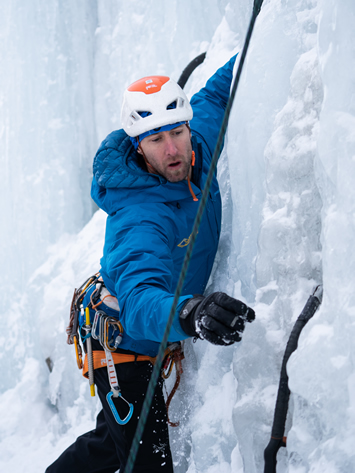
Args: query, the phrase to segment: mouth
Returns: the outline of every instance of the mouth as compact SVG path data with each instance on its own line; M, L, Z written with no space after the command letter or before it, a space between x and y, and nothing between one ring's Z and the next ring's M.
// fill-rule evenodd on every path
M174 162L170 164L169 165L168 167L172 169L178 168L181 165L181 161L177 161L175 162Z

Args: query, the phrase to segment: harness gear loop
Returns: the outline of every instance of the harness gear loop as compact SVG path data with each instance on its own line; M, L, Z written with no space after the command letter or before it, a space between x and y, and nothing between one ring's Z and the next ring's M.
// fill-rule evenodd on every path
M78 338L79 318L80 308L82 301L86 294L88 288L98 280L100 276L100 273L96 273L96 274L88 278L82 285L79 289L75 289L72 300L70 310L70 318L68 327L66 328L66 332L68 336L67 341L68 344L74 344L74 338L75 334Z
M89 307L95 308L102 304L104 299L109 297L113 299L112 303L115 310L119 309L117 299L106 291L104 283L99 272L88 278L78 289L75 289L71 303L69 324L66 330L68 336L67 341L68 344L74 344L77 364L79 369L83 369L82 349L80 342L79 331L83 342L89 340L91 336L95 339L99 340L103 347L111 351L115 350L122 341L123 333L123 328L120 322L113 317L109 318L106 327L103 323L102 325L98 315L108 316L103 311L95 310L95 317L91 328L90 317L87 319L82 304L83 300L89 290L95 285L95 289L90 296L90 300ZM112 337L109 339L109 328L112 327ZM100 301L100 296L103 291L107 293ZM96 335L98 329L100 335ZM91 339L88 344L91 345ZM104 336L105 329L106 338ZM85 332L85 335L81 332Z

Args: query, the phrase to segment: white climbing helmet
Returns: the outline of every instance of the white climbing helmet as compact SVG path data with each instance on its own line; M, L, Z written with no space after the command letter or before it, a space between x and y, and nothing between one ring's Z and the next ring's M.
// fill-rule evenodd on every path
M121 115L122 126L125 132L131 137L136 137L148 131L167 125L173 124L178 122L191 120L193 116L193 112L187 96L178 84L173 80L166 76L149 76L136 81L127 88L124 94Z

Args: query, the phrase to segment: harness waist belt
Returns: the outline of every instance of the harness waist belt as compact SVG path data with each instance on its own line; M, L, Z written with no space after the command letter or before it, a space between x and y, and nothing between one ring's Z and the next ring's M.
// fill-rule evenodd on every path
M114 363L115 364L125 363L129 362L140 361L150 361L153 365L156 359L147 355L134 355L121 353L117 353L113 352L112 355ZM98 369L107 366L107 362L105 352L101 350L95 350L92 352L93 356L93 365L94 369ZM88 358L86 354L82 373L84 377L88 378Z

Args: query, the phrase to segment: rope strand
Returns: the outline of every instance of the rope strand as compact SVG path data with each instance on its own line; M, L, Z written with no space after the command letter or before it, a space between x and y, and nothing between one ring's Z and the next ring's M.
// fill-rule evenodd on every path
M177 285L172 305L163 337L160 346L142 408L137 427L132 443L124 473L132 473L132 471L148 415L161 368L165 352L170 331L189 265L193 248L208 198L210 188L219 156L221 152L231 110L233 104L240 79L246 55L258 13L260 10L263 0L256 0L244 44L232 89L225 111L211 163L193 227L190 239L187 249Z

